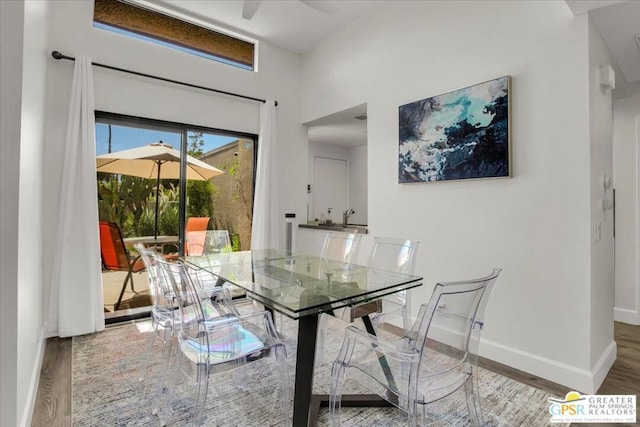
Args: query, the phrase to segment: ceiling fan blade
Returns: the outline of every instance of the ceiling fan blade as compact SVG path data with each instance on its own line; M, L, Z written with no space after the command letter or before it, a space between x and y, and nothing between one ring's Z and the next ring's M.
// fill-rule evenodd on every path
M330 14L334 13L337 9L337 7L332 1L328 0L299 0L304 4L312 8L325 13Z
M243 4L242 13L242 17L247 20L253 19L252 18L256 12L262 1L263 0L245 0Z

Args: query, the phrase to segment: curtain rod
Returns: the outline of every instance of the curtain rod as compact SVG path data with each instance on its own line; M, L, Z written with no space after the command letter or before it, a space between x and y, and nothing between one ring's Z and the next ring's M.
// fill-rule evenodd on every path
M92 62L92 65L104 68L149 78L171 83L209 91L222 94L265 103L265 99L256 98L230 92L215 89L179 81L161 77L125 69L103 64ZM58 51L52 51L51 56L57 60L64 59L74 61L76 58L65 55ZM275 100L275 106L278 106L278 102Z

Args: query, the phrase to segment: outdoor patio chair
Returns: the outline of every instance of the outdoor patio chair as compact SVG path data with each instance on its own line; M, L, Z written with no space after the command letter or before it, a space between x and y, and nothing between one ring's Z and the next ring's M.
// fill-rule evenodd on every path
M472 425L481 425L482 419L478 390L477 374L479 338L484 323L484 312L495 283L501 270L496 268L489 276L473 280L441 283L436 285L428 303L421 306L417 319L412 328L404 337L393 340L371 335L353 325L347 328L341 349L332 367L330 390L330 426L339 426L343 386L347 378L354 380L406 413L408 426L425 425L438 421L448 424L462 422L458 401L451 399L456 391L464 389L469 420ZM452 417L447 423L442 420L447 416Z
M211 217L189 217L185 226L185 236L184 255L200 255L203 253L198 253L198 248L204 247L205 235ZM177 260L180 254L176 252L165 255L167 260ZM192 254L189 249L193 248L197 252Z
M191 249L203 248L206 235L205 233L209 223L210 217L189 217L186 224L185 230L186 242L184 250L185 255L200 255L203 253L191 253Z
M145 266L139 255L134 257L131 256L125 245L119 226L115 222L101 221L99 223L101 254L103 269L110 271L126 271L127 275L123 283L118 299L114 306L114 311L118 311L128 282L130 281L131 285L131 291L135 292L133 277L133 273L138 273L145 270Z

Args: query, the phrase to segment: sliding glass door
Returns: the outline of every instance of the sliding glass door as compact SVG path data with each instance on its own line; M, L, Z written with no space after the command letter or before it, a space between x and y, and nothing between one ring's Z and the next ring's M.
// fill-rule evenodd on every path
M231 240L230 250L244 250L250 247L255 163L255 136L208 128L100 112L96 112L97 195L101 225L111 224L112 229L118 228L130 261L137 256L134 245L140 243L156 250L171 259L188 252L188 232L195 227L199 230L227 230ZM133 281L127 280L128 272L126 266L118 268L105 261L105 253L103 247L103 289L105 304L105 318L107 322L147 315L151 302L145 270L131 274ZM113 244L101 242L113 249Z

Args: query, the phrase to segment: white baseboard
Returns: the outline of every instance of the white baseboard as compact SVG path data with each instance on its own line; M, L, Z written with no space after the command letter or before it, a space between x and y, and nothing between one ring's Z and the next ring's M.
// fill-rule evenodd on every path
M597 391L600 387L605 379L607 374L611 368L617 357L617 345L615 341L612 341L607 348L603 353L601 357L595 365L593 369L593 389Z
M26 402L19 426L22 427L30 427L37 396L40 376L46 343L45 330L46 332L46 325L43 325L41 329L36 352L35 364L32 369L31 379L30 379Z
M54 322L47 321L46 324L46 328L45 330L46 338L58 337L58 322L56 318Z
M586 370L557 361L509 347L498 343L482 340L480 352L481 356L543 378L584 394L595 394L616 358L617 354L616 343L612 341L594 367L592 371Z
M479 354L481 356L508 366L537 376L567 387L573 390L586 394L595 394L607 375L617 356L617 347L615 341L611 342L591 370L582 369L574 366L517 349L485 339L481 339ZM434 339L453 346L457 342L454 331L433 325L429 335Z
M640 325L640 314L638 311L618 308L614 308L614 320L625 323L635 325Z

